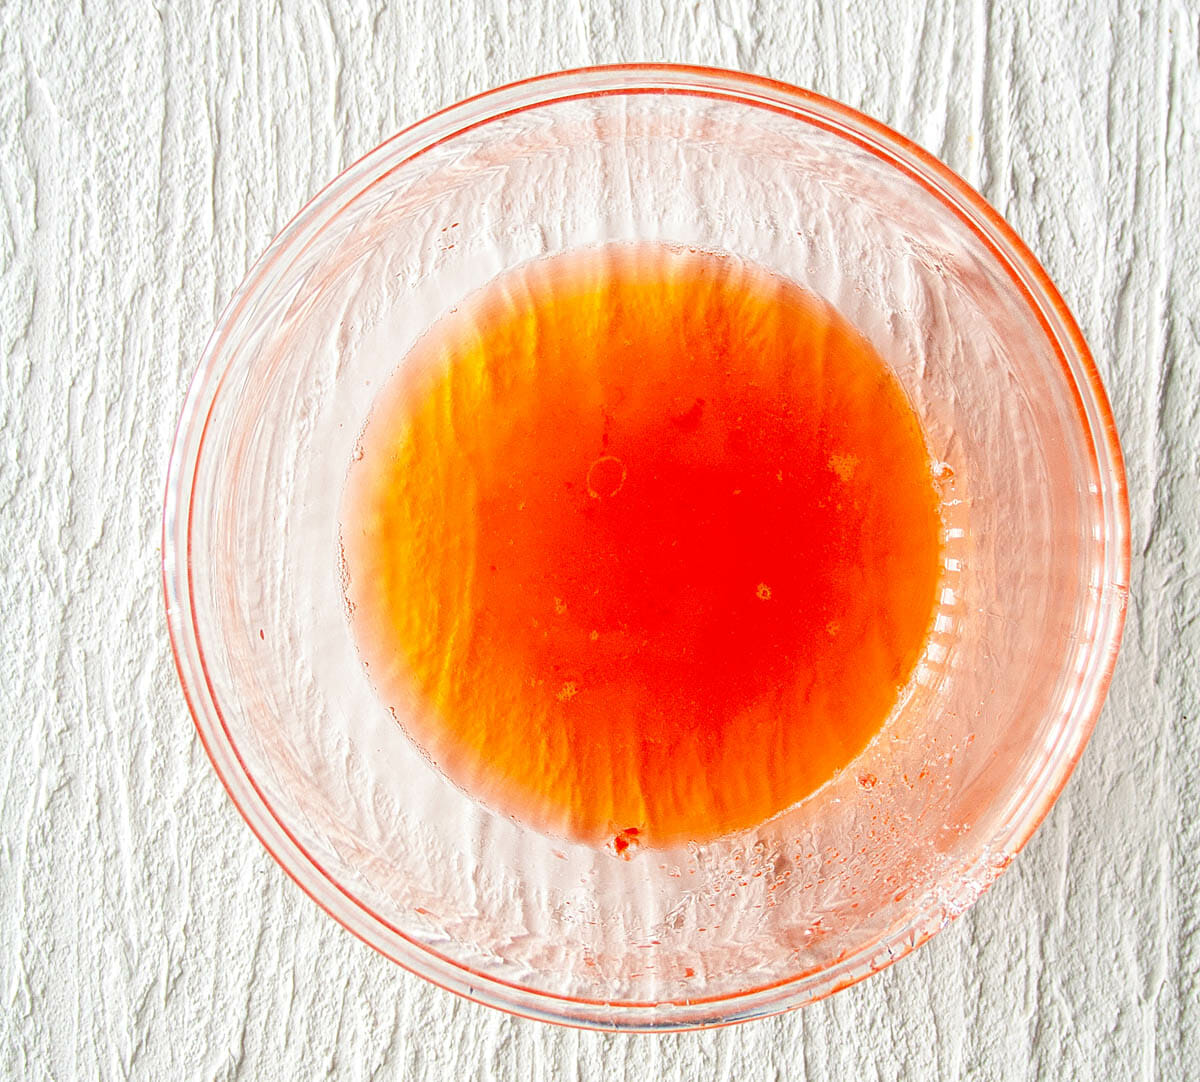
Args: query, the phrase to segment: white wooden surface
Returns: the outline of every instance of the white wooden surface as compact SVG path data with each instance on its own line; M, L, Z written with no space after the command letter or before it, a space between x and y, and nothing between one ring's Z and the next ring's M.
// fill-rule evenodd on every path
M1200 643L1200 28L1195 0L974 0L957 5L926 0L331 0L276 3L0 0L0 1077L18 1079L530 1079L537 1080L1184 1079L1200 1071L1200 733L1196 716ZM424 985L360 945L310 904L261 850L226 798L197 741L170 663L159 594L159 505L169 443L186 384L217 314L255 255L311 192L398 127L472 92L542 70L627 59L669 59L738 67L803 84L859 107L915 138L981 189L1039 254L1079 318L1110 388L1128 459L1133 519L1133 604L1115 684L1097 732L1065 794L1023 856L969 915L892 970L802 1012L729 1030L660 1038L598 1036L511 1019Z

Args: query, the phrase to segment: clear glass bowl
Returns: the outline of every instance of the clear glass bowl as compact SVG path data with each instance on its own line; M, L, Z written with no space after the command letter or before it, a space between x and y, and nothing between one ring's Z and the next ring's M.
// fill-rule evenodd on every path
M975 900L1029 838L1062 787L1092 729L1113 667L1128 595L1128 514L1122 461L1107 400L1078 328L1044 272L1012 231L967 185L905 139L844 106L784 85L733 73L677 67L614 67L554 75L508 86L452 107L399 134L347 170L289 223L250 272L215 329L183 410L167 482L163 553L168 620L181 680L212 762L249 825L284 869L339 922L390 958L448 989L523 1015L595 1027L663 1030L733 1022L809 1003L905 955ZM818 793L758 828L711 843L617 855L541 835L480 806L427 762L372 693L350 637L339 580L337 513L344 477L374 395L430 323L507 268L557 252L613 241L653 241L734 252L830 300L890 362L922 418L942 491L947 530L944 579L934 631L909 694L862 756Z

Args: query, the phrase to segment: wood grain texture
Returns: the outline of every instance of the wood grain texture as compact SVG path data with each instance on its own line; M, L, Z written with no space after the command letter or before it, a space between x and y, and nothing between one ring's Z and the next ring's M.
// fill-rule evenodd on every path
M16 1079L531 1079L536 1080L1185 1079L1200 1061L1200 740L1196 712L1200 614L1200 15L1184 1L989 0L959 3L786 0L523 0L165 4L0 4L0 1004L0 1076ZM802 1012L727 1030L658 1038L593 1035L508 1018L422 984L358 943L310 904L252 839L207 763L174 679L159 597L159 515L167 452L187 383L216 315L254 257L311 192L398 127L472 92L541 70L628 59L668 59L742 68L811 87L863 109L914 138L978 186L1029 242L1076 312L1110 389L1128 460L1133 518L1133 604L1114 687L1097 731L1065 793L1026 852L966 917L887 972Z

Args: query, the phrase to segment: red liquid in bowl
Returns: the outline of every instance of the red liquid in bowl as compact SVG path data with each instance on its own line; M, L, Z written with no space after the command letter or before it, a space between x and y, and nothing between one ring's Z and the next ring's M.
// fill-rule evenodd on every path
M505 276L429 332L376 402L349 475L341 512L344 568L352 632L376 690L434 762L468 792L538 828L592 841L667 843L708 838L761 822L811 793L854 759L886 721L922 652L931 621L941 562L938 502L919 422L898 383L869 344L828 306L795 286L727 258L641 247L559 257Z

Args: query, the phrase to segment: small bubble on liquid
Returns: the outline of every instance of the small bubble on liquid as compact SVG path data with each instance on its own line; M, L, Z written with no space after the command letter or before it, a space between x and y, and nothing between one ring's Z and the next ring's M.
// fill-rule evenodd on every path
M554 597L554 610L557 615L562 615L566 613L567 609L567 605L560 597Z
M766 601L771 599L772 595L771 587L764 583L760 582L756 588L756 596L759 600Z
M578 689L577 684L573 681L566 681L557 693L557 699L563 702L568 701L578 694Z
M587 488L590 496L597 499L609 498L616 495L624 485L627 475L626 467L619 457L604 455L595 460L588 469L587 478Z

